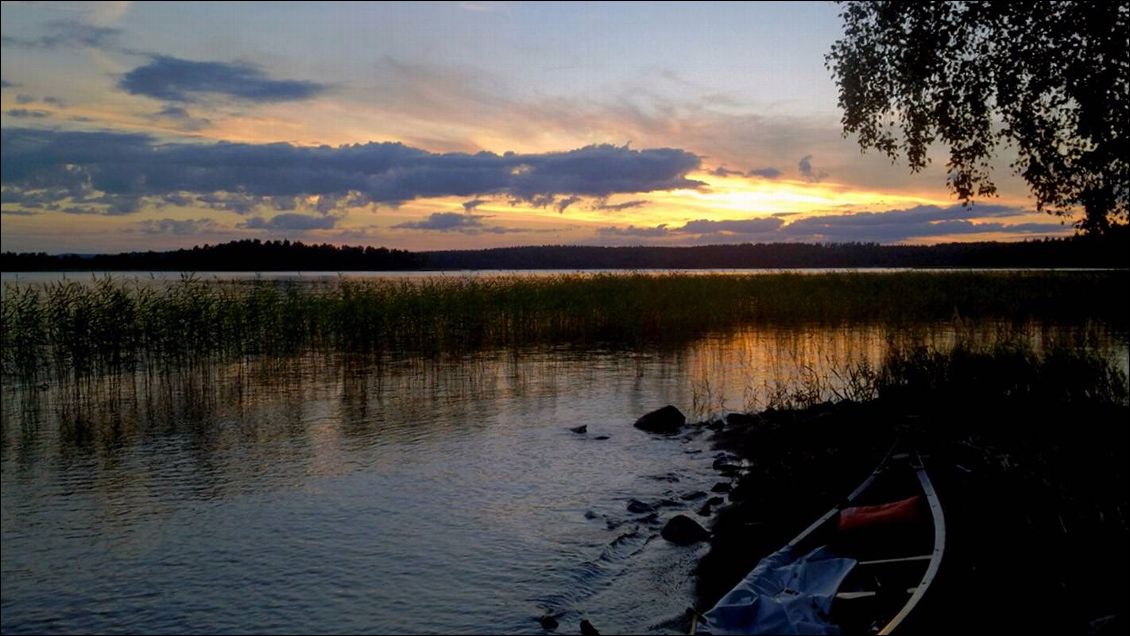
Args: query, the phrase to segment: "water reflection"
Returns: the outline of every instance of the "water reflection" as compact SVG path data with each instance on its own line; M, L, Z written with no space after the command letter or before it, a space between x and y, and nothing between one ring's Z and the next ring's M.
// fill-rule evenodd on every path
M691 600L690 573L700 548L676 548L656 538L663 519L698 508L689 496L717 479L706 436L653 437L630 428L635 416L668 403L702 418L718 410L758 407L810 386L827 398L850 391L843 370L862 363L878 366L887 348L912 343L998 342L1021 338L1037 347L1064 341L1100 348L1125 361L1126 343L1100 331L1009 324L971 326L949 323L895 331L880 325L840 328L766 329L715 335L674 350L581 350L565 347L426 359L309 354L284 358L249 358L186 369L157 368L51 386L4 385L1 440L3 633L119 631L168 633L257 631L526 633L537 629L536 616L553 611L566 626L586 616L605 632L666 631ZM626 512L633 497L661 506L656 520ZM587 424L585 436L567 429Z

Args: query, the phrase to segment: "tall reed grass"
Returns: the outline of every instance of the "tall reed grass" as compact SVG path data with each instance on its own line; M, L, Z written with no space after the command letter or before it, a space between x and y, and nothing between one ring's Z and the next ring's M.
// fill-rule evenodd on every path
M603 345L678 344L710 332L754 324L795 325L806 323L907 323L962 319L1102 321L1125 333L1127 324L1126 272L917 273L770 274L749 276L613 274L536 277L429 278L416 280L340 279L327 283L261 280L216 282L187 276L171 284L103 278L86 283L72 281L38 285L5 285L0 302L3 373L27 379L134 369L143 364L194 364L216 356L287 355L305 351L426 354L458 353L489 348L568 343Z

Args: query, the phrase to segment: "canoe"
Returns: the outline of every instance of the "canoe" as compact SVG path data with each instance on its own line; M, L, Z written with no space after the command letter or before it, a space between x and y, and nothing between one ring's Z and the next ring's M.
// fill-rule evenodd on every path
M945 522L942 508L922 460L916 452L891 452L855 490L778 551L762 559L757 566L710 610L693 618L691 633L732 634L890 634L902 626L925 596L939 569L945 546Z

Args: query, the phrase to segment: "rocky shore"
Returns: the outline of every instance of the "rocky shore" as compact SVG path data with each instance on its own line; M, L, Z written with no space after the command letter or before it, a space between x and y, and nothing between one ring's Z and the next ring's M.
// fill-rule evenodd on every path
M769 410L755 414L732 414L715 424L714 446L726 454L714 465L729 487L719 514L703 524L710 530L711 549L697 567L697 609L706 611L765 555L780 547L858 484L874 467L895 439L910 440L924 456L945 511L948 532L945 558L932 590L906 627L912 633L1125 633L1130 577L1130 508L1127 477L1130 407L1081 399L1000 398L989 401L930 400L919 396L886 396L866 403L827 403L800 410Z

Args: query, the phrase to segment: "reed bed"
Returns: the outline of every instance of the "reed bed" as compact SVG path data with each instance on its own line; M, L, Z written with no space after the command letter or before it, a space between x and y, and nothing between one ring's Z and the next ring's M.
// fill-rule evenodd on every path
M181 365L242 356L283 356L300 352L438 354L546 344L633 345L679 344L711 332L758 324L911 323L959 319L1069 322L1100 321L1123 333L1127 327L1126 272L907 272L757 275L611 274L534 277L430 278L411 280L345 279L328 282L271 281L205 281L190 275L170 284L106 278L35 285L6 284L0 299L3 373L27 379L130 370L151 363Z

